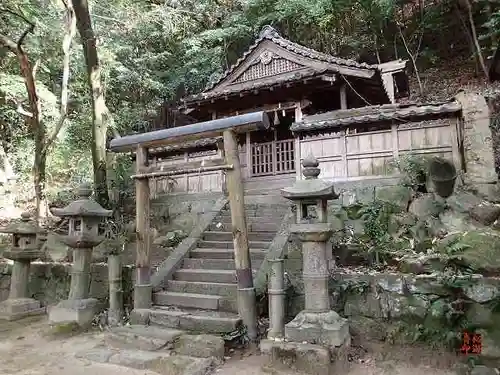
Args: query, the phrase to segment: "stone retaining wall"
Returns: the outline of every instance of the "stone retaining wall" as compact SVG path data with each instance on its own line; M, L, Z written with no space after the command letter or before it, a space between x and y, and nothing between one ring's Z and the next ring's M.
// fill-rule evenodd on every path
M70 286L70 277L71 265L62 263L33 263L31 267L29 287L30 296L40 301L43 306L49 306L54 304L63 299L67 298ZM102 301L105 307L107 305L108 293L109 288L107 264L103 263L100 263L91 265L91 275L90 296ZM0 301L7 299L9 294L10 278L12 265L5 262L0 264ZM124 300L126 306L131 306L132 290L133 282L132 277L133 273L131 267L123 267L123 278Z
M480 275L457 275L440 273L419 275L387 272L377 272L369 269L339 268L332 273L330 288L332 306L335 311L348 318L352 331L367 339L372 339L402 343L409 343L420 340L444 343L446 340L459 339L464 330L483 334L483 355L491 357L500 357L500 328L497 323L500 317L497 307L500 302L500 278L484 277ZM288 294L287 313L289 320L305 307L302 284L294 275L288 275L291 287Z

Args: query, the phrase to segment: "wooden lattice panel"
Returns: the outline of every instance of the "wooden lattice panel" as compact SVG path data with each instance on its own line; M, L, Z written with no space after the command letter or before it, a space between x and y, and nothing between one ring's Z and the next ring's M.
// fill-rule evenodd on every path
M239 76L233 83L240 83L258 79L260 78L272 76L291 71L299 69L302 67L301 65L292 61L282 58L272 58L270 62L266 64L262 63L262 61L250 67Z

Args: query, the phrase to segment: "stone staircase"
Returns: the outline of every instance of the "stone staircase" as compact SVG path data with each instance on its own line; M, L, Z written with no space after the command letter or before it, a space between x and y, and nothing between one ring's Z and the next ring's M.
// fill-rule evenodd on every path
M234 253L231 226L231 214L227 204L202 234L196 246L184 259L182 265L173 275L172 279L166 281L164 289L153 293L153 308L148 312L149 324L194 332L222 334L234 331L241 323L237 307L237 284L234 261ZM288 205L281 203L275 204L263 203L245 205L252 265L254 272L260 267L288 209Z

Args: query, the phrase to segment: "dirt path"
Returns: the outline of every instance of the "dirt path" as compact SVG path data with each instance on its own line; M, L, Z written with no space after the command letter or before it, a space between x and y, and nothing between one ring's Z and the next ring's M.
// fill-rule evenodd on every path
M0 323L0 374L35 375L156 375L156 373L145 370L136 370L110 364L98 364L85 360L75 358L75 353L83 350L90 349L103 342L104 334L94 332L63 339L52 339L46 336L47 326L46 321L38 321L29 323ZM348 375L453 375L454 372L435 364L409 364L402 362L397 358L375 358L379 355L366 355L361 359L353 361L342 373ZM258 355L243 355L235 353L223 366L215 370L216 375L232 375L236 374L245 375L294 375L289 371L284 372L265 367L265 358ZM409 358L407 354L403 354L403 358ZM386 352L383 357L388 357ZM418 357L423 358L419 353ZM434 354L439 357L439 353Z

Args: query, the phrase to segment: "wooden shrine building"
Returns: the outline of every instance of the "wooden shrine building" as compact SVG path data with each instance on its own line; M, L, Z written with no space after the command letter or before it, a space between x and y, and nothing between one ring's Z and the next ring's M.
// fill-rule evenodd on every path
M458 162L460 158L457 141L459 104L454 101L428 105L399 105L398 99L409 95L408 79L405 72L407 61L399 60L373 65L339 58L307 48L284 38L272 27L266 25L255 42L231 68L227 70L219 80L208 87L201 93L182 99L178 111L199 121L204 121L259 111L267 111L272 123L271 129L254 131L239 136L239 151L243 177L247 191L257 191L268 188L275 189L290 185L295 178L300 178L300 160L311 153L321 162L322 178L344 181L387 176L390 161L406 152L428 153L451 157ZM175 168L176 164L219 157L221 148L216 146L220 139L208 138L202 140L150 151L153 161L166 169ZM224 172L218 171L151 181L153 193L170 192L195 192L222 191L224 184Z

